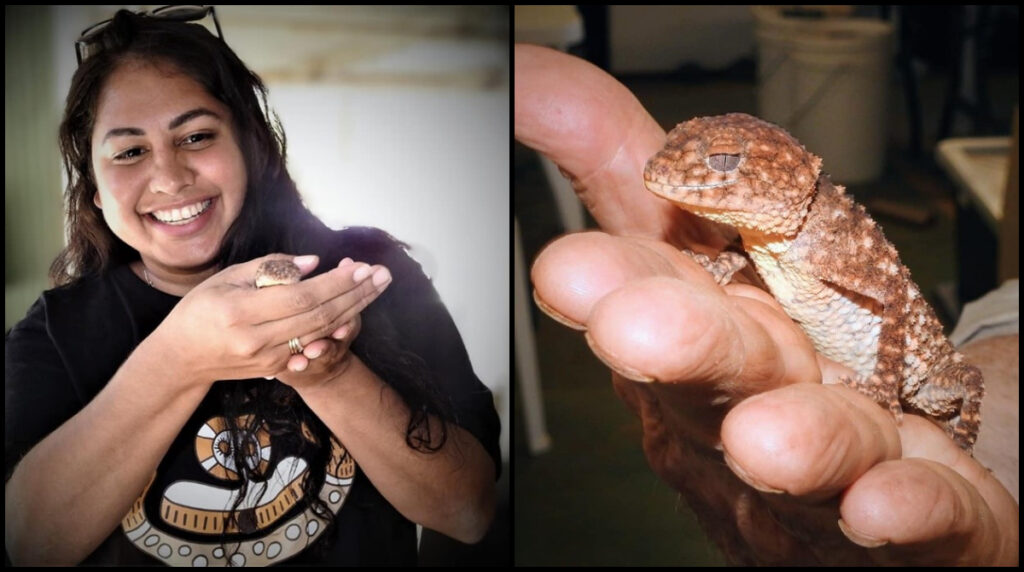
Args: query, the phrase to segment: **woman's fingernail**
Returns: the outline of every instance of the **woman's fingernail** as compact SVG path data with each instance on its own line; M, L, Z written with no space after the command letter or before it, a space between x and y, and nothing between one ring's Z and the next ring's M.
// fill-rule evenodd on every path
M361 265L353 272L352 277L355 282L361 282L367 278L371 274L372 270L371 266L365 265Z
M857 545L867 548L876 548L888 544L888 541L883 540L866 535L854 530L841 518L837 521L839 526L844 535Z
M376 271L373 275L372 282L374 286L378 289L383 289L391 281L391 277L390 273L387 268L382 267Z
M315 359L321 356L322 354L322 350L313 350L307 357L310 359Z
M316 255L305 255L303 256L296 256L293 260L295 264L301 267L309 266L315 264L318 258Z
M349 324L345 324L340 327L332 334L332 338L339 340L343 339L348 333L350 329Z
M302 361L304 362L300 362L292 367L292 371L299 372L303 371L305 370L307 366L307 362Z
M349 257L345 257L340 261L338 266L339 268L348 264L352 264L353 260Z

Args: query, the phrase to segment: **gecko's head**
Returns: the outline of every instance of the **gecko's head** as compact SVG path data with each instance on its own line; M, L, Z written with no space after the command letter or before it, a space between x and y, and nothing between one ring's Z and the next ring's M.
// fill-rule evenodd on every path
M812 200L820 172L821 160L806 150L799 142L780 127L746 114L735 113L726 115L696 118L680 124L669 133L665 147L648 161L644 172L645 184L649 190L701 216L752 232L789 235L799 230Z

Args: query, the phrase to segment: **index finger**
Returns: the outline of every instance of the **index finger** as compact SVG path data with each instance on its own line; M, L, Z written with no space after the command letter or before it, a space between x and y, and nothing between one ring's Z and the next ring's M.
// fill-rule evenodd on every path
M578 195L603 230L613 234L637 236L669 242L678 246L704 244L721 249L727 242L716 228L648 192L643 183L644 163L664 145L665 132L627 88L608 74L584 60L541 46L517 44L515 48L515 139L545 155L571 176Z

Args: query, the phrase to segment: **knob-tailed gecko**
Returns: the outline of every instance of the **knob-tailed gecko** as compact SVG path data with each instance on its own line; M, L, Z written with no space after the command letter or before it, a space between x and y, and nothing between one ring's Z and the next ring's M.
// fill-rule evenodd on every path
M979 369L966 363L943 334L942 326L892 246L869 215L821 170L821 161L782 128L749 115L735 114L691 119L672 130L663 149L648 161L644 176L647 189L697 215L735 227L757 271L786 312L802 327L819 353L853 369L857 375L840 380L888 408L899 423L905 408L938 422L962 449L971 452L979 431L983 380ZM723 252L716 261L700 254L693 256L724 285L746 260L737 253Z

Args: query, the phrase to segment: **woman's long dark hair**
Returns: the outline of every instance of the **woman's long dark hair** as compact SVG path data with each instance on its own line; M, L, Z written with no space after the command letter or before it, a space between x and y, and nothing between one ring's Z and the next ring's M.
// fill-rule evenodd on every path
M244 206L225 237L216 259L221 268L275 252L299 252L312 236L324 236L331 231L306 208L286 168L286 142L282 128L267 103L267 90L259 77L249 69L224 42L199 25L148 18L121 9L96 39L100 49L81 64L72 80L59 137L68 183L65 200L68 244L51 266L50 279L55 286L67 285L139 259L139 253L112 233L92 200L97 190L91 162L91 139L100 95L108 78L120 66L131 60L159 65L188 76L231 110L233 125L246 164L248 185ZM235 466L243 479L239 503L251 482L264 477L246 461L243 435L265 426L274 437L301 436L304 423L316 438L295 443L311 461L309 476L303 483L304 494L314 511L333 526L333 516L318 495L331 454L331 433L289 386L273 380L248 383L217 383L229 428L235 436ZM400 340L388 335L389 325L369 323L380 318L365 316L363 330L351 350L402 396L411 412L405 436L409 447L424 452L437 452L448 437L446 422L452 420L450 401L439 394L423 359L401 348ZM432 434L428 414L441 419L440 434ZM236 502L230 518L239 526ZM238 426L237 419L248 419L244 426Z

